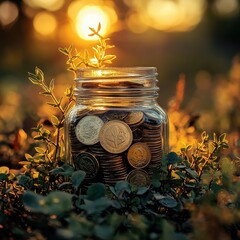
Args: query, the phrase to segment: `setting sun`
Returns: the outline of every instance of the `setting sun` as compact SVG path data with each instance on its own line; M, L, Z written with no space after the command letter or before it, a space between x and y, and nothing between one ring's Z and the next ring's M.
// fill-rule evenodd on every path
M110 20L108 15L98 6L86 6L81 9L78 13L76 20L76 25L75 25L77 33L80 37L86 40L97 40L95 39L97 38L88 36L91 32L90 33L89 27L94 27L98 26L99 21L102 25L101 34L105 35L108 29Z

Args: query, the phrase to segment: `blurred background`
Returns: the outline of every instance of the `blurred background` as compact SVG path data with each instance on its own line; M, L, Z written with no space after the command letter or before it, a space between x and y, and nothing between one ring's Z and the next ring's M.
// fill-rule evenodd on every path
M67 85L72 85L74 75L66 70L66 57L59 52L57 48L73 45L81 52L84 48L90 49L97 42L88 37L89 31L88 27L97 27L99 21L102 25L102 34L107 35L111 38L110 44L115 44L115 48L109 51L118 56L112 66L154 66L158 68L160 89L159 104L167 110L182 92L176 111L182 111L189 116L188 121L189 128L191 119L198 119L198 130L235 132L239 135L239 123L240 63L239 59L240 45L240 0L234 0L101 0L0 0L0 127L1 133L12 132L21 129L23 138L38 121L49 116L49 109L44 105L45 99L38 94L39 90L28 81L27 72L33 72L36 65L44 71L47 81L56 78L56 91L61 95ZM176 86L180 75L184 80L180 88L176 91ZM182 121L182 115L176 117L173 113L175 125Z

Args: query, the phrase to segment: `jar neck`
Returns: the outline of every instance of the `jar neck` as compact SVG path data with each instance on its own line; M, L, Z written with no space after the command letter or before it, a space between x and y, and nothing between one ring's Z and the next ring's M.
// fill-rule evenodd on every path
M157 73L156 68L152 67L132 67L130 68L108 68L98 69L94 68L80 69L77 70L77 77L75 80L76 85L74 92L76 99L77 104L89 105L96 106L114 106L119 107L140 105L143 106L148 105L155 104L159 89L157 85L158 80L156 79Z

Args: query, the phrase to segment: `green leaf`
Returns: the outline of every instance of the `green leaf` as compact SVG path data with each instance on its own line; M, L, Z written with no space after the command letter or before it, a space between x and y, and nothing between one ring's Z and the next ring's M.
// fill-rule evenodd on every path
M35 147L36 152L43 154L45 154L45 149L39 147Z
M22 201L25 207L31 211L34 212L42 212L43 208L44 203L45 205L44 198L44 197L31 191L28 191L23 194Z
M111 60L109 61L111 61L115 59L117 57L114 55L106 55L105 57L104 55L103 61Z
M54 192L50 192L45 198L45 208L43 208L42 212L48 214L52 215L53 214L59 215L72 209L73 208L72 201L72 195L68 193L61 191L52 191Z
M153 187L158 188L161 186L160 178L159 173L158 175L157 173L153 175L151 184L152 184Z
M197 179L198 179L199 176L198 176L197 172L191 169L188 168L184 170L186 170L186 171L192 178Z
M42 213L51 215L54 214L58 215L63 213L72 209L72 196L71 194L60 191L54 191L50 193L46 196L44 197L31 191L27 191L27 192L23 194L23 196L22 200L25 207L31 211L34 212Z
M34 140L44 140L46 138L42 136L36 136L35 135Z
M69 71L71 71L75 72L77 70L72 67L70 67L66 69Z
M113 63L112 62L111 60L105 60L102 62L109 64Z
M97 199L105 196L106 190L105 185L101 183L95 183L93 184L88 188L87 193L87 199L92 200L93 200L93 201Z
M53 78L50 82L49 86L49 90L52 92L54 89L54 80Z
M53 169L53 173L55 174L59 174L59 175L71 177L74 171L74 168L71 166L67 164L62 165L61 167Z
M23 165L30 165L32 163L28 161L19 161L18 164Z
M102 213L105 210L109 207L112 206L112 201L105 197L100 198L96 199L98 200L92 201L86 199L84 200L85 204L83 205L81 205L81 209L85 210L89 215L98 214Z
M98 33L101 29L101 23L99 21L97 31Z
M86 175L86 173L84 171L80 170L74 172L73 173L71 177L71 181L75 189L77 190L83 181Z
M25 187L26 189L30 188L32 184L32 180L29 176L23 175L22 175L18 181L18 184L21 186Z
M54 126L58 126L60 122L58 118L56 116L52 115L51 117L51 121Z
M226 140L226 133L224 133L219 136L219 141L221 142L225 142Z
M37 80L31 77L28 77L28 78L33 84L37 85L41 85L41 81L40 83L39 80Z
M5 174L9 174L10 169L6 166L1 166L0 169L0 173Z
M59 51L65 55L68 56L69 54L68 50L65 48L58 48Z
M186 177L184 173L180 171L174 171L174 173L178 175L181 179L185 179Z
M114 188L115 190L117 195L122 195L125 191L129 193L131 192L130 186L128 182L124 181L121 181L117 182Z
M222 168L222 173L226 176L232 177L232 176L235 172L236 171L236 167L233 161L230 159L226 157L222 159L220 163Z
M164 205L162 206L169 208L173 208L177 206L178 203L177 202L174 198L168 197L163 197L163 198L158 201L162 204L160 205Z
M40 82L43 82L44 78L44 74L42 70L40 68L36 67L35 68L35 73L38 78Z
M48 91L43 91L45 92L40 92L41 95L45 95L48 96L52 94Z
M90 30L94 33L96 33L95 29L93 27L89 27Z
M143 195L150 189L147 187L138 187L136 194L139 195Z
M0 173L0 181L3 181L8 180L8 175L4 173Z
M216 133L213 133L213 141L216 142L217 142L217 137Z
M181 161L181 157L179 157L175 152L172 152L168 153L166 157L168 162L168 165L175 164L175 163L179 163Z
M69 53L72 52L73 48L73 45L70 45L67 50Z
M177 206L178 203L177 202L175 199L169 196L165 196L159 193L155 193L154 196L155 199L159 201L159 203L165 207L169 208L173 208Z
M60 104L50 103L52 102L47 102L47 104L54 107L58 107L59 105Z
M192 182L188 182L184 183L184 186L191 188L196 188L197 187L196 183Z
M33 158L30 154L26 153L25 156L25 158L29 161L31 161Z
M99 238L100 239L112 239L114 235L114 231L112 227L111 226L97 225L94 228L94 230L95 236Z

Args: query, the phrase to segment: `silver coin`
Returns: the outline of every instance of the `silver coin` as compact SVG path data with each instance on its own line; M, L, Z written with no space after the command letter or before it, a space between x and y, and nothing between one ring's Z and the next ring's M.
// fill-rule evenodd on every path
M98 141L99 143L99 134L100 130L104 123L99 117L90 115L92 116L86 116L80 120L76 126L75 131L76 136L78 140L82 143L86 145L92 145L97 143Z

